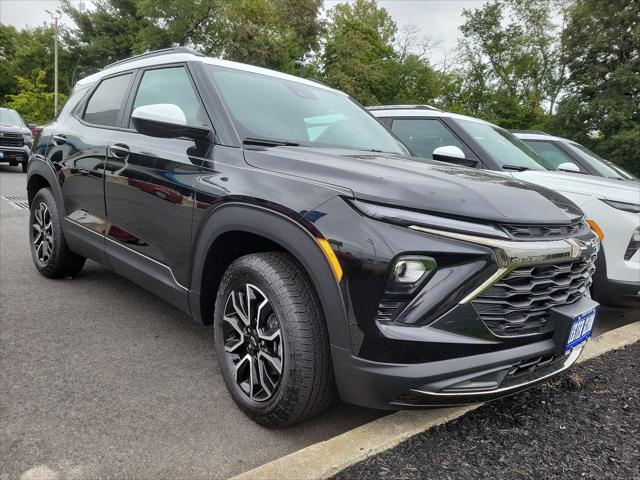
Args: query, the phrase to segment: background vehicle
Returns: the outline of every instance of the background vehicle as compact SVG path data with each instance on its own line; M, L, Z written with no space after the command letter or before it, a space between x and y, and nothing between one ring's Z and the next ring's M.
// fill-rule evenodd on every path
M623 180L638 180L635 176L611 162L602 158L579 143L560 137L553 136L542 132L512 130L512 133L530 147L543 158L556 170L592 175Z
M0 162L8 162L12 167L21 164L23 172L27 172L27 165L29 160L32 141L32 137L31 130L27 127L18 113L14 110L4 108L0 108Z
M538 155L508 131L482 120L441 111L429 106L387 106L370 108L371 113L391 129L418 156L479 168L505 172L514 177L553 189L570 199L582 209L602 239L602 250L598 258L597 273L594 282L594 294L600 302L637 305L640 295L640 183L636 181L623 182L607 178L553 171L557 164Z
M311 81L251 66L207 58L182 47L139 56L112 65L78 83L56 122L43 128L29 168L30 231L34 264L43 275L54 278L78 275L87 256L103 263L204 323L213 323L218 363L232 398L249 416L267 427L291 424L318 413L332 400L336 387L343 400L376 408L395 408L471 402L512 393L568 368L577 358L590 331L598 305L587 296L598 244L578 208L553 191L501 176L416 161L393 135L345 94ZM542 223L554 231L545 237L521 235L520 231Z

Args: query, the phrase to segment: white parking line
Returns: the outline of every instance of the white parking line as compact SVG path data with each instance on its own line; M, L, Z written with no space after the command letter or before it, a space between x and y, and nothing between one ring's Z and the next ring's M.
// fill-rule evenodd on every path
M231 480L257 480L294 479L298 480L325 479L354 464L380 452L393 447L405 440L428 429L455 419L477 408L483 404L433 410L409 411L401 411L384 417L341 434L326 441L317 443L234 477ZM585 347L578 361L580 363L612 350L617 350L640 340L640 321L612 330L590 340Z

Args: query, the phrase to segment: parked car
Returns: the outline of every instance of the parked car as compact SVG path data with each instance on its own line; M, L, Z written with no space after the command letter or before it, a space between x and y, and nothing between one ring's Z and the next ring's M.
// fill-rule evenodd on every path
M637 181L638 178L615 164L602 158L579 143L560 137L553 136L543 132L533 131L511 130L514 135L520 139L542 157L556 170L564 171L617 179Z
M21 163L23 172L27 172L27 166L30 155L32 140L31 132L20 116L15 110L4 108L0 108L0 162L8 162L10 166L16 166Z
M503 176L414 159L399 140L345 94L315 82L256 67L204 57L186 48L174 48L124 60L78 82L58 119L42 131L29 166L30 235L34 265L46 278L77 276L87 257L109 266L204 323L213 323L218 363L231 396L242 410L260 424L272 427L295 423L323 411L338 391L343 400L365 406L391 409L475 402L515 392L567 369L576 359L590 333L598 305L587 294L599 244L577 207L556 192ZM545 236L532 233L542 223L549 229Z
M555 171L559 162L540 156L508 131L482 120L446 112L426 106L371 107L370 112L386 125L418 156L479 168L493 170L555 190L571 200L585 212L590 223L602 241L602 250L598 258L593 288L594 296L600 301L606 303L637 306L640 299L640 183L636 181L623 182L608 178ZM540 232L545 232L545 228L541 226Z

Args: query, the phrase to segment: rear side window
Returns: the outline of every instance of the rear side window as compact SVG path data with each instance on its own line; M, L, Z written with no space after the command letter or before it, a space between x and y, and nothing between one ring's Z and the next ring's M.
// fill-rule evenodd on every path
M187 73L183 67L173 67L145 71L135 98L132 111L141 106L156 104L172 104L180 107L184 113L189 126L202 126L207 124L205 113L194 90Z
M423 158L432 159L433 152L436 148L444 146L456 146L465 152L465 147L450 130L437 119L399 119L397 118L393 120L391 129L415 154Z
M89 100L87 104L83 118L86 122L98 125L107 126L117 126L119 114L124 98L128 93L128 88L132 75L126 74L120 76L109 78L102 81Z

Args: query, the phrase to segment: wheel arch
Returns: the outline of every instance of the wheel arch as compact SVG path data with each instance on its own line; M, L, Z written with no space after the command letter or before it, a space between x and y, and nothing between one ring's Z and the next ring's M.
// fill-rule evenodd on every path
M29 166L27 185L28 202L30 207L32 202L32 201L38 191L42 188L50 188L59 207L63 206L63 200L59 182L51 166L43 161L34 161L32 160Z
M331 344L344 348L351 349L345 305L340 287L328 259L318 243L313 233L299 223L283 214L266 208L249 204L234 203L220 206L211 212L197 235L192 260L190 302L192 316L201 323L207 324L212 322L213 306L218 286L226 267L235 259L245 254L266 251L284 251L290 253L301 265L311 280L321 304Z

